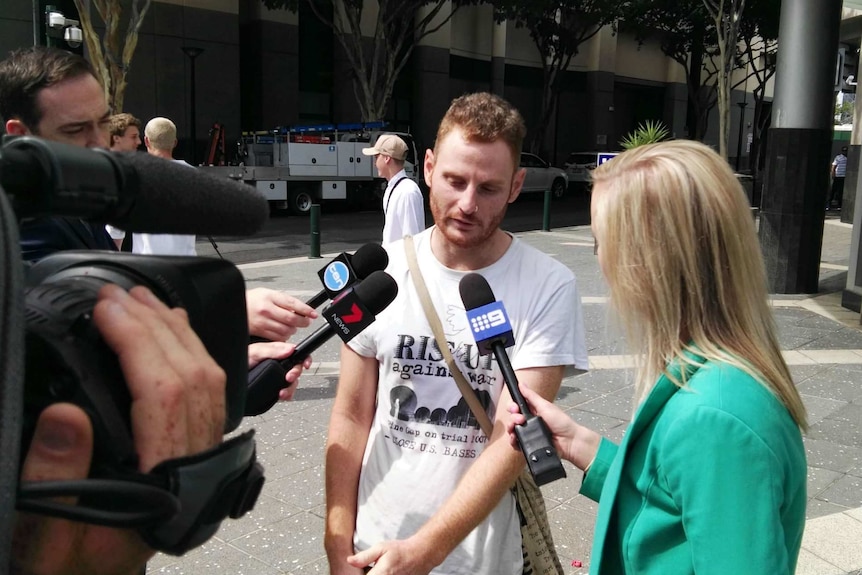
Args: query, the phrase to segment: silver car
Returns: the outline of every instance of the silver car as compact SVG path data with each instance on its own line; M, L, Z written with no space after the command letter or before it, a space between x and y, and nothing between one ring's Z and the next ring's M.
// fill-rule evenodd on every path
M574 152L569 155L564 163L564 167L570 182L577 183L590 183L590 171L596 168L597 156L598 152Z
M520 167L526 168L526 175L522 192L543 192L550 189L554 198L561 198L565 195L568 185L568 178L566 172L561 169L553 167L536 155L529 153L522 153L521 158Z

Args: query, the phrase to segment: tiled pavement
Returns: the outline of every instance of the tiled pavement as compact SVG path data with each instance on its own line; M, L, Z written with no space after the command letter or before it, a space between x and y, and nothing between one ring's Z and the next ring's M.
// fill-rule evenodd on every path
M830 217L825 227L821 271L821 293L805 296L775 296L772 302L783 349L808 410L811 428L805 439L808 457L808 519L797 574L802 575L862 575L862 333L859 314L840 308L840 289L845 285L851 228ZM266 469L267 481L256 509L242 520L226 522L211 542L181 558L159 555L148 566L148 573L198 575L250 573L256 575L329 573L323 549L323 449L329 412L337 381L337 343L332 341L316 352L314 369L303 377L293 402L280 404L262 416L245 420L242 429L256 428L259 456ZM606 326L605 288L592 250L593 240L588 226L551 231L518 234L523 240L556 257L577 273L582 299L591 364L589 373L564 380L558 400L576 419L618 441L632 411L632 393L619 336ZM543 487L558 550L569 574L587 572L596 504L577 495L581 472L569 466L569 477ZM324 260L295 259L240 265L250 287L263 286L286 290L302 298L318 290L316 272ZM579 560L584 567L569 566Z

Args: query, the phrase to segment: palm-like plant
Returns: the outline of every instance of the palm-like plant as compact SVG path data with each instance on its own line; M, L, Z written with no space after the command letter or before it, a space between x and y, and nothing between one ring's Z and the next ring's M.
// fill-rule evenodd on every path
M620 142L620 146L625 150L637 147L642 145L659 142L666 139L669 135L669 131L660 120L647 120L639 125L636 129L624 137Z

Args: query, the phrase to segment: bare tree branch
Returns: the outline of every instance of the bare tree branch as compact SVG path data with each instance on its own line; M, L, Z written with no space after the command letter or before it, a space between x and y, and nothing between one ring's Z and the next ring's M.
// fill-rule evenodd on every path
M140 0L131 0L131 13L125 35L121 37L120 28L123 14L120 0L74 0L75 6L78 12L87 49L94 67L101 80L107 102L114 112L122 111L128 74L137 44L139 31L152 0L143 0L143 5L139 7ZM90 10L92 5L105 27L101 40L95 30Z

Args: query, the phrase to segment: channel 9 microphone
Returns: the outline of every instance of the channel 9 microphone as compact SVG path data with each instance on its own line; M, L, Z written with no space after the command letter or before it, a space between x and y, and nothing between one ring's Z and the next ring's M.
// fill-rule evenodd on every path
M467 314L468 322L481 356L493 353L499 365L509 393L527 420L524 424L515 427L515 433L532 475L537 485L542 485L567 476L554 446L549 429L541 418L533 415L518 387L518 381L505 348L514 346L514 337L511 325L503 304L495 300L493 292L484 277L476 273L470 273L463 277L459 284L459 291Z
M246 416L260 415L270 409L277 401L280 390L286 387L285 378L286 373L295 366L301 364L308 356L336 334L346 343L375 321L375 316L389 305L397 295L398 288L393 278L382 270L372 272L368 277L343 291L322 313L327 323L297 345L292 355L283 360L265 360L249 371L245 411Z
M343 291L376 271L385 269L388 264L388 254L380 244L368 243L362 246L352 255L345 252L338 255L318 272L324 289L304 303L316 309L328 299L334 299Z

